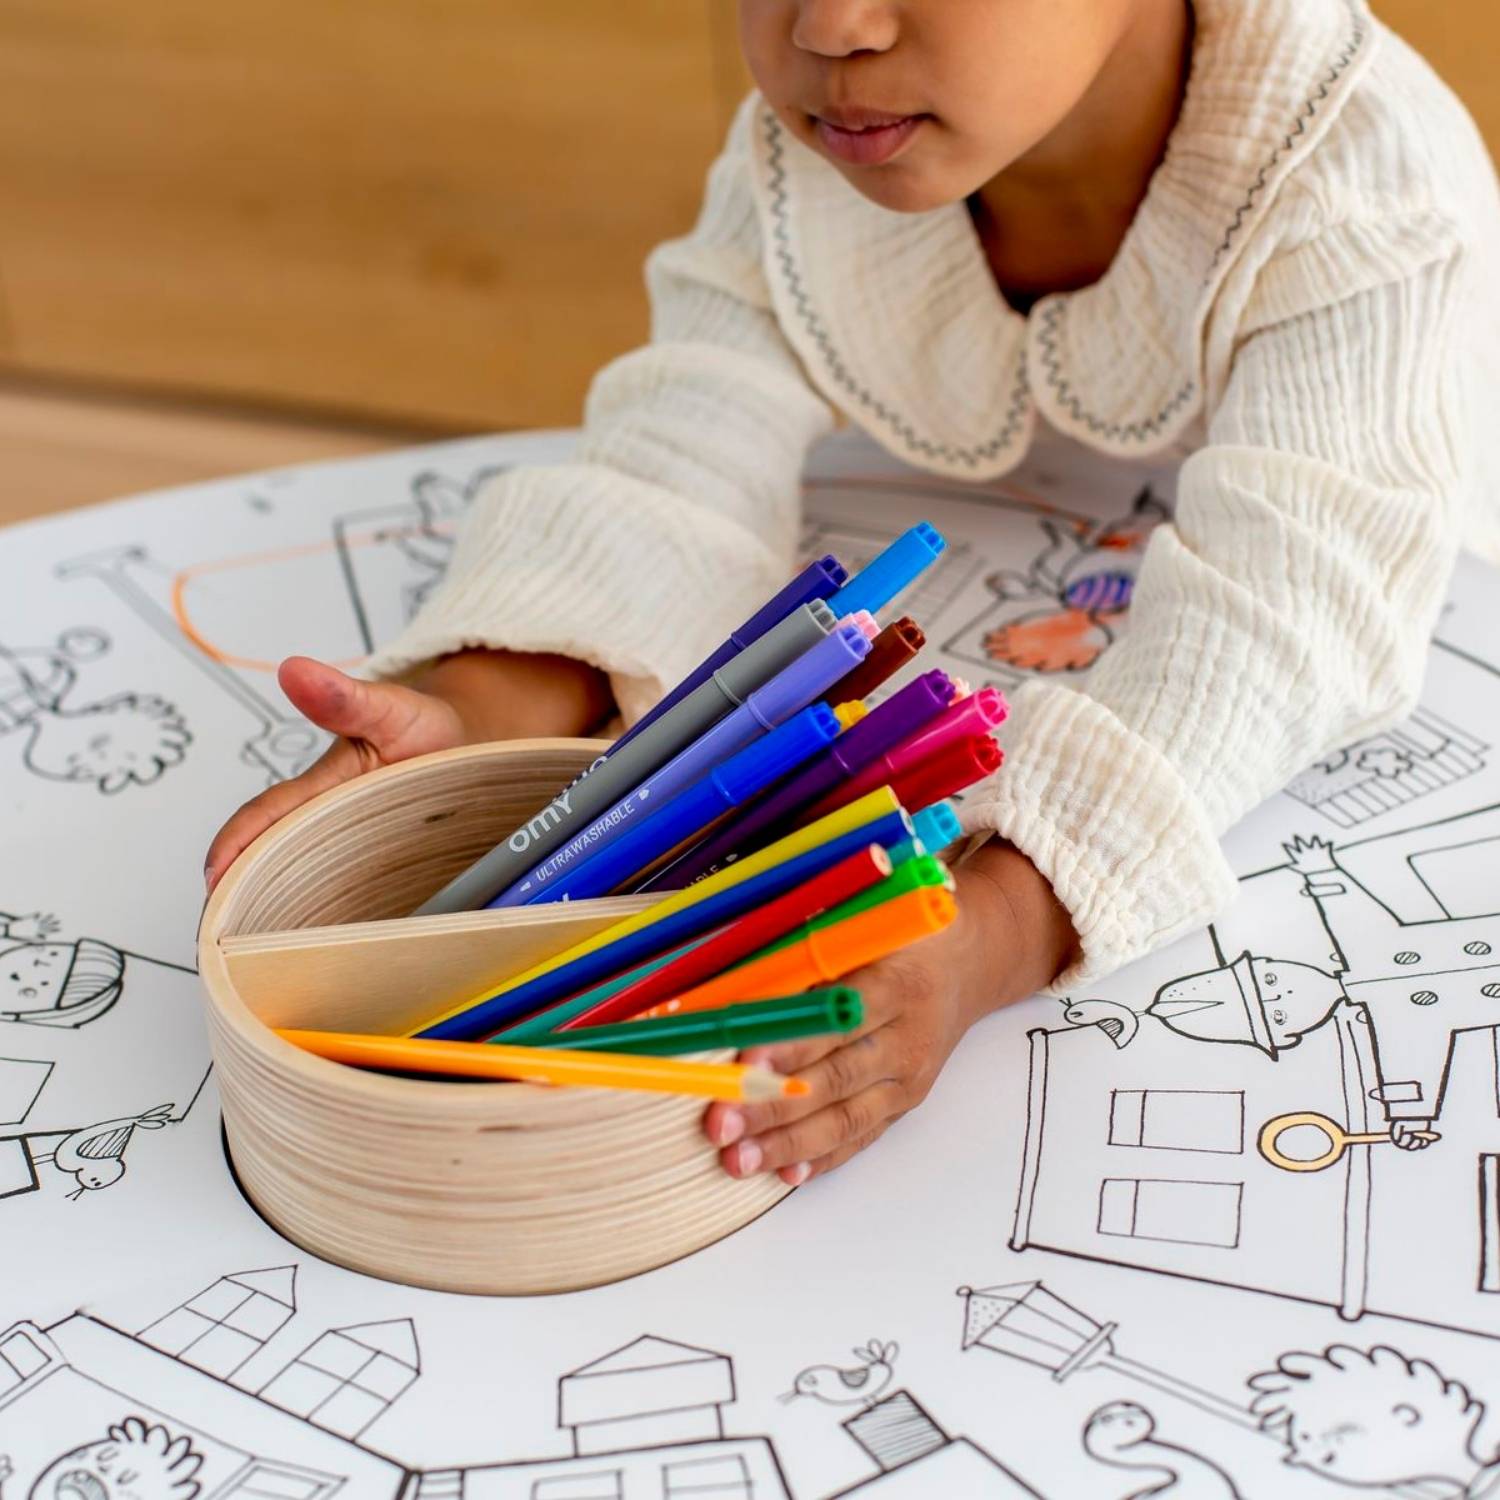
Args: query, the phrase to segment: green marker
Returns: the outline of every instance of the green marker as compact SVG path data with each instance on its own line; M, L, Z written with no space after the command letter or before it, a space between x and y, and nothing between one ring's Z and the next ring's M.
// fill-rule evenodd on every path
M747 957L741 963L757 960L804 939L811 933L824 929L916 889L937 886L952 890L955 882L950 870L935 855L923 854L897 864L890 875Z
M548 1035L542 1043L548 1047L665 1056L725 1048L741 1049L853 1029L863 1020L863 1007L858 993L844 986L782 998L747 1002L715 1009L564 1031Z

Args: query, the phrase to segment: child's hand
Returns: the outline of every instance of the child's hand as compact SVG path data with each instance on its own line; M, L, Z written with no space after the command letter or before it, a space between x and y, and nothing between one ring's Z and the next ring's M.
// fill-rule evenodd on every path
M594 669L570 658L472 650L439 660L410 686L359 681L334 668L302 656L283 661L277 679L292 704L312 722L339 737L307 771L252 798L229 819L212 842L205 862L205 881L210 892L238 854L271 825L314 796L355 776L408 758L464 744L532 735L580 735L603 719L610 702L606 679Z
M846 979L864 999L865 1021L849 1037L819 1038L750 1050L743 1059L802 1076L812 1085L809 1096L760 1105L713 1103L704 1124L726 1170L736 1177L772 1170L793 1186L834 1168L878 1138L889 1125L924 1099L949 1055L970 1025L996 1008L1032 994L1067 966L1076 941L1069 917L1036 867L1015 849L992 842L956 872L959 916L948 929Z

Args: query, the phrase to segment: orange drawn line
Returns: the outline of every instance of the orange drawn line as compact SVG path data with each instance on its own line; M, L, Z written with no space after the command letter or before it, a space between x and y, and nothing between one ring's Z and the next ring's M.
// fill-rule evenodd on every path
M178 627L190 642L212 660L226 666L272 674L277 670L277 662L240 656L217 647L195 626L188 612L185 597L187 585L202 575L282 562L334 550L336 544L331 541L319 541L242 556L196 564L180 570L173 576L170 598L171 613ZM385 529L346 537L346 546L370 546L393 536L418 534L431 528L410 527ZM361 656L332 663L341 668L356 668L365 658Z

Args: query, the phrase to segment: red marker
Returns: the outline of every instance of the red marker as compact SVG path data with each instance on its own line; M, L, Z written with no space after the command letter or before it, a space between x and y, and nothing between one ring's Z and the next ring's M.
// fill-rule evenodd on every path
M798 817L809 819L819 817L881 785L894 784L918 766L952 744L985 734L1004 720L1009 710L1002 693L992 687L985 687L949 707L879 757ZM916 811L918 806L901 799L904 806Z
M729 924L713 937L556 1027L559 1032L628 1019L653 1005L695 987L815 917L868 888L891 873L891 859L880 845L870 845L778 898Z
M953 744L912 768L891 783L892 789L903 806L914 812L923 809L972 785L996 771L1003 761L1003 754L993 739L985 734Z

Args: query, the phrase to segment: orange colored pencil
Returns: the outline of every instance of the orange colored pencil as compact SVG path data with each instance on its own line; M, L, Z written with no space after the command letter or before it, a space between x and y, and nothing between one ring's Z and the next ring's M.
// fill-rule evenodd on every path
M744 1001L796 994L831 982L948 926L957 914L953 894L940 887L922 887L819 931L762 957L753 959L675 997L641 1012L637 1019L715 1008Z

